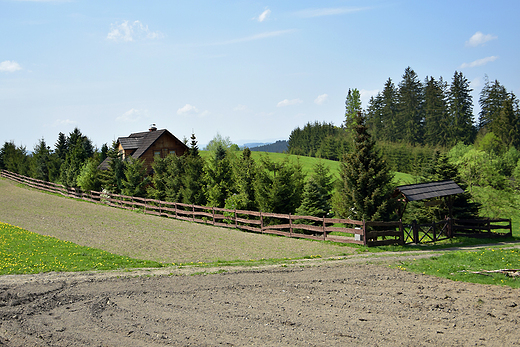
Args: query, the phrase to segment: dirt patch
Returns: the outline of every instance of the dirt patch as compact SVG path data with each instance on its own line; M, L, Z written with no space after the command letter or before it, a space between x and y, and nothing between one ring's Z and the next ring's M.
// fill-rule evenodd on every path
M68 274L60 278L52 275L4 276L0 279L0 346L158 346L177 345L212 346L219 345L240 346L244 345L339 346L351 345L408 346L444 345L457 346L511 346L520 344L516 325L520 322L520 290L510 288L456 282L392 269L386 263L366 264L367 259L357 258L332 261L319 261L251 269L228 268L227 272L192 276L186 274L202 269L170 269L172 275L131 277L137 273L127 273L125 278L96 274ZM209 272L219 269L205 269Z

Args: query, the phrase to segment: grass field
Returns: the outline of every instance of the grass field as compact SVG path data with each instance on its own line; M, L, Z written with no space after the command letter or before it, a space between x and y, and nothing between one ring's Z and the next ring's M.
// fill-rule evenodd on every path
M506 285L515 288L520 288L520 277L510 277L500 273L485 272L484 270L490 271L504 269L513 269L520 270L520 249L484 248L473 251L455 251L447 252L441 256L404 262L397 266L399 269L420 273L442 277L452 280L485 284Z
M128 257L115 255L98 249L82 246L69 242L59 240L53 237L40 235L9 224L0 222L0 275L11 274L27 274L49 272L99 270L111 270L133 268L153 268L168 265L159 262L135 259Z

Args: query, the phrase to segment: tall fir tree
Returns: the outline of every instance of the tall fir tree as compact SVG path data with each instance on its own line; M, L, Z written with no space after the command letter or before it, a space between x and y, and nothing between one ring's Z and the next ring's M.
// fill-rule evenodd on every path
M399 126L398 130L401 135L400 138L411 145L422 144L423 137L423 107L424 101L423 88L422 84L414 70L409 67L407 67L400 83L399 82L398 97L398 122Z
M207 185L206 188L206 192L207 202L209 206L220 207L224 207L226 199L230 196L232 189L231 184L232 170L230 162L226 155L228 155L222 144L216 143L214 158L211 160L206 162L205 171L205 177Z
M33 158L31 168L31 177L41 180L50 181L50 176L52 171L51 167L52 163L51 152L44 139L42 137L38 142L34 149L33 154Z
M347 95L345 103L346 108L344 125L348 132L352 132L355 126L356 118L357 113L362 111L361 104L361 100L360 93L358 89L354 88L353 90L349 89Z
M206 199L204 191L204 160L200 155L195 134L192 134L189 150L184 162L184 175L182 178L182 184L181 193L183 201L181 202L188 204L193 204L201 206L206 205Z
M442 79L436 80L432 77L427 77L424 86L424 144L435 146L439 145L446 146L451 142L450 133L450 126L447 115L446 94L446 84Z
M255 184L257 168L254 160L251 156L251 152L249 148L245 148L239 158L234 162L233 171L233 178L235 193L233 200L234 207L237 209L255 211L258 209L255 199Z
M486 75L485 84L480 93L479 102L481 109L479 113L479 131L489 131L494 132L495 122L498 118L504 102L507 98L508 93L505 87L496 80L491 84Z
M469 81L463 76L462 72L455 71L449 90L448 104L449 116L451 121L449 125L451 132L451 137L452 141L448 141L447 144L453 146L458 142L462 142L466 144L472 143L476 134L476 130L473 123L473 105L471 93L472 92Z
M313 167L313 172L306 182L304 187L301 204L296 211L296 214L303 216L326 217L331 211L331 200L333 188L333 178L330 173L330 170L320 161Z
M365 117L359 112L356 121L356 132L354 150L344 156L341 164L340 177L333 200L333 207L338 216L355 220L389 220L392 205L389 199L392 189L391 185L392 177L386 163L376 148L375 143L368 132L365 123Z

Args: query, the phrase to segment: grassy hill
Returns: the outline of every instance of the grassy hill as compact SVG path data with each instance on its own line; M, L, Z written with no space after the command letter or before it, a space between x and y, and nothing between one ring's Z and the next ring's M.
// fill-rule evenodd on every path
M292 162L299 162L302 166L303 173L307 176L313 171L313 167L320 161L326 166L335 177L339 177L340 163L341 162L324 159L312 157L302 156L280 153L258 152L255 151L251 153L252 158L259 164L261 157L269 157L274 162L281 162L287 158ZM416 183L415 179L412 175L398 172L394 172L394 182L396 186ZM211 152L205 151L199 151L204 158L208 158L211 156ZM239 152L234 152L236 156L240 156L242 152L238 151Z

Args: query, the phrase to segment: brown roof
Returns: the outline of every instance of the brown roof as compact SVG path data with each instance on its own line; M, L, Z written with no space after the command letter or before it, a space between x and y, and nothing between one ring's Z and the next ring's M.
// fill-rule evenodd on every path
M463 193L465 191L452 180L445 180L447 181L442 181L416 184L400 186L395 189L403 194L404 194L408 201L414 201L438 197L453 195Z

